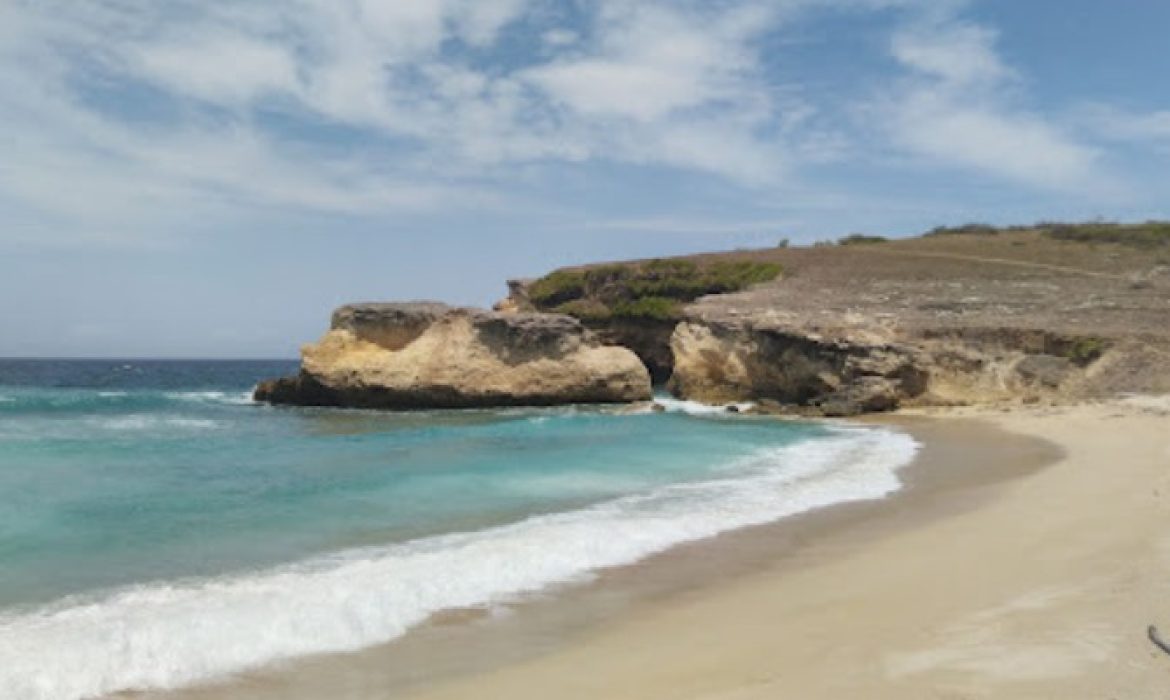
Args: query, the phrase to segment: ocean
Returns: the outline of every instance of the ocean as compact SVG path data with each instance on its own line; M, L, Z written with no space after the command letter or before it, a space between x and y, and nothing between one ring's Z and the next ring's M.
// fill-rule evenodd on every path
M355 650L395 639L434 614L449 609L497 606L564 582L585 582L602 568L631 564L676 545L840 502L880 498L900 488L898 471L918 449L912 438L890 430L753 417L663 397L667 412L627 412L611 406L395 413L258 406L249 397L257 380L296 371L291 361L0 360L0 699L34 700L96 697L121 690L179 687L298 656Z

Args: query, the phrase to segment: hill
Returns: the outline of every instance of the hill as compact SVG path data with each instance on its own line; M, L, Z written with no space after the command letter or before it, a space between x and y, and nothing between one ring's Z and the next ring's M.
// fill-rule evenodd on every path
M836 414L880 409L907 403L960 403L999 400L1063 400L1130 391L1170 391L1170 223L1117 224L1096 222L1000 228L978 225L936 229L919 237L893 240L857 235L808 247L782 247L584 266L558 270L538 280L512 283L504 308L556 311L576 316L611 342L631 347L644 361L657 381L668 380L676 394L708 400L757 399L788 408Z

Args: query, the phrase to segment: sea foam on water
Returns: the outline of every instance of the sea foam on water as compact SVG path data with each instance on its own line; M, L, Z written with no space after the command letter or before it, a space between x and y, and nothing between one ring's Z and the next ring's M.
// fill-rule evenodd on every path
M911 460L918 446L910 437L883 429L840 428L820 437L777 448L761 449L739 460L724 477L662 486L569 511L533 516L512 524L469 532L427 537L385 547L353 549L249 574L137 586L89 599L71 598L59 604L0 617L0 697L16 700L83 698L121 690L175 687L293 657L320 653L349 651L392 640L440 610L498 604L558 583L582 581L601 568L630 564L675 545L836 503L879 498L899 489L897 470Z

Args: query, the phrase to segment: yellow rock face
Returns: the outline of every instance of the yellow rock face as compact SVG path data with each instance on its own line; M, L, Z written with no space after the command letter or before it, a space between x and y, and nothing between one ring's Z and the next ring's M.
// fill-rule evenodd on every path
M313 389L334 400L311 400L304 403L412 408L641 401L651 398L650 374L634 354L625 348L602 345L573 318L542 314L501 314L476 310L406 304L345 307L334 316L334 327L316 343L302 347L302 377L313 383Z

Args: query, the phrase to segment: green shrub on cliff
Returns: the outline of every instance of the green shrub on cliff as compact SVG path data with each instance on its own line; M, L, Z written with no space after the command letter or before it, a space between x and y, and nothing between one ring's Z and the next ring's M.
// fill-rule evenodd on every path
M887 238L880 236L863 234L859 233L854 233L839 239L837 244L842 246L855 245L874 244L887 242Z
M595 300L583 299L577 299L544 309L573 316L583 321L604 321L613 317L614 313L608 306Z
M583 274L587 287L594 289L609 284L620 283L630 279L635 272L629 265L619 264L608 264L587 269Z
M707 268L708 287L702 294L719 293L727 293L741 290L751 285L770 281L779 276L781 269L777 263L742 261L724 261L715 263Z
M615 304L612 310L613 317L629 319L641 319L667 321L676 319L680 316L681 306L680 302L674 299L654 296L648 296Z
M581 272L557 270L536 281L528 289L529 298L539 307L552 306L579 298L585 294L585 277Z
M529 286L529 297L539 309L566 313L586 321L599 321L615 318L642 320L672 320L680 317L682 305L704 295L738 291L751 285L772 280L780 274L780 267L773 263L750 261L720 261L704 265L687 259L657 259L639 263L608 264L579 271L557 270Z
M1065 356L1074 363L1083 366L1087 365L1099 358L1108 348L1108 344L1105 340L1095 337L1080 337L1070 344L1065 351Z
M925 234L929 237L961 234L989 236L1007 232L1039 232L1051 239L1083 243L1110 243L1148 249L1170 247L1170 222L1160 221L1149 221L1141 223L1121 223L1102 221L1071 223L1043 221L1030 226L1015 226L997 227L986 224L969 224L953 227L938 227ZM841 243L847 243L844 238Z
M653 260L639 266L635 275L625 284L629 294L635 298L648 297L663 297L673 299L692 299L703 294L709 283L698 266L693 262L685 260Z

